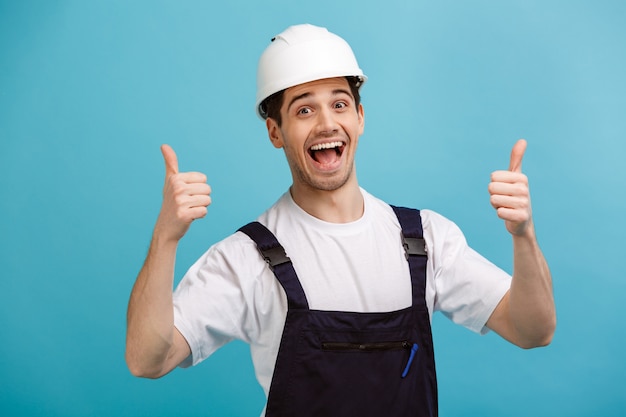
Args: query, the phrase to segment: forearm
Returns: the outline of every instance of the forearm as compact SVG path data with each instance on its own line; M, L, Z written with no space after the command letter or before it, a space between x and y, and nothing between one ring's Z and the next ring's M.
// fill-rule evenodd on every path
M183 336L175 328L172 292L176 254L178 243L194 220L204 217L211 202L211 188L206 182L206 176L198 172L179 172L177 155L169 145L162 145L161 150L164 158L166 175L163 191L163 200L160 213L156 223L148 255L132 290L127 315L126 362L133 375L149 377L159 377L170 371L190 354L190 348Z
M162 241L154 234L146 260L139 274L132 290L128 307L127 322L126 360L129 368L134 375L152 377L159 376L166 372L165 368L168 357L171 353L174 341L174 325L172 292L177 241Z
M500 302L492 314L487 325L506 339L521 347L528 348L544 346L550 343L556 326L556 317L550 270L537 242L532 217L528 179L521 171L522 160L526 147L526 140L519 140L513 147L508 171L496 171L492 174L489 186L490 200L499 217L505 221L506 230L513 236L513 276L510 289Z
M509 297L509 316L516 334L517 344L523 347L530 347L543 346L550 343L556 326L556 316L551 277L547 263L540 249L534 234L534 229L531 224L527 233L520 236L513 236L513 248L514 254L513 277Z

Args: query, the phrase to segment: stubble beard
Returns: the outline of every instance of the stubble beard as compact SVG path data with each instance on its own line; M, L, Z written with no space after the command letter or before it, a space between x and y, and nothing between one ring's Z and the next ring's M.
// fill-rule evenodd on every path
M310 189L318 191L335 191L343 187L349 180L353 174L354 164L352 163L344 173L330 175L326 178L316 178L303 171L297 164L293 164L292 169L294 181L298 180L299 183Z

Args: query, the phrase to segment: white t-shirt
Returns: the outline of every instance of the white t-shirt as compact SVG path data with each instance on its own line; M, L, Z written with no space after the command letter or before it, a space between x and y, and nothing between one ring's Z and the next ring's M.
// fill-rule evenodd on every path
M258 219L275 235L292 261L305 293L311 309L364 312L396 311L411 305L411 288L409 268L400 239L400 225L391 207L362 189L366 209L361 219L347 224L327 223L311 216L296 205L288 191ZM205 359L221 346L233 339L249 342L257 379L268 395L287 310L287 302L283 289L249 237L239 231L211 247L188 271L174 292L175 325L188 342L193 354L181 366L195 365ZM486 333L485 323L510 286L510 276L470 248L459 228L452 222L432 211L422 209L421 214L428 255L426 301L431 317L434 311L441 311L453 321L476 332Z

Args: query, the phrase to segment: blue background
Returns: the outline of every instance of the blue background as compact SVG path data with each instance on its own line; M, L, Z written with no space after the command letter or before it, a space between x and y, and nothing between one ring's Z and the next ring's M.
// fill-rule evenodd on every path
M208 218L195 223L178 250L177 280L206 248L256 216L276 200L291 182L283 155L269 144L263 125L253 113L256 60L271 38L291 24L309 22L327 27L350 41L369 80L362 90L367 122L358 157L359 180L368 191L392 203L434 209L460 224L472 246L506 270L511 268L511 240L489 205L486 188L491 170L507 168L510 150L517 137L529 140L523 168L529 176L539 240L552 269L559 322L552 346L526 352L501 341L494 333L481 338L436 314L434 324L442 416L620 416L626 413L624 240L626 120L626 3L621 1L456 1L391 0L379 2L317 0L313 2L273 1L110 1L0 1L0 414L8 416L255 416L261 411L264 396L255 381L247 346L236 341L197 367L155 381L132 378L124 364L125 313L129 292L145 255L158 210L164 170L158 145L169 142L178 153L181 170L201 170L208 175L214 199Z

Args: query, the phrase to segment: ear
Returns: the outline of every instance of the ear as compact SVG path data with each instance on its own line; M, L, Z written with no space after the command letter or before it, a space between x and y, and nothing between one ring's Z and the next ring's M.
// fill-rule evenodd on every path
M359 135L362 135L364 131L364 108L361 102L359 105L358 111L357 109L359 124Z
M282 133L276 121L272 118L266 118L266 126L268 133L269 138L272 143L274 147L278 149L284 146L282 138Z

